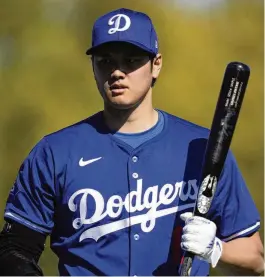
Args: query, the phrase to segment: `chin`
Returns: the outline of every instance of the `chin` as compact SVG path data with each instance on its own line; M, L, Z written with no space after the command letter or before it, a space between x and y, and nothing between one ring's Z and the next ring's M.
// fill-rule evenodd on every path
M137 107L137 103L123 103L111 102L110 104L110 102L107 104L116 109L122 110L126 110L134 108L136 105Z
M113 108L120 109L128 109L132 108L138 104L138 99L130 99L132 98L127 96L129 95L121 94L123 95L113 96L115 97L108 95L106 98L108 105L112 106Z
M107 105L112 107L113 108L121 110L126 110L131 109L137 106L138 105L140 101L126 101L119 99L121 100L115 99L108 99L107 104Z

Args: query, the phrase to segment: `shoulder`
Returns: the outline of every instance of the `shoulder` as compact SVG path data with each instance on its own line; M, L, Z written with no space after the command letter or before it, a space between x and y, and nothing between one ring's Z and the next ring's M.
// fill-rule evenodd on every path
M81 155L88 150L95 149L98 143L100 137L107 133L104 129L105 124L102 124L102 113L100 112L89 117L74 124L54 132L46 135L39 140L34 146L26 158L24 163L31 164L38 164L43 168L52 166L56 164L56 169L60 172L65 166L68 162L76 158L77 155Z
M90 139L100 134L104 133L102 121L102 114L103 113L99 112L87 118L66 127L49 134L45 135L43 139L52 147L59 146L67 146L70 144L77 144L84 140Z
M94 149L97 145L100 140L104 139L104 134L107 133L102 120L102 113L100 112L78 122L61 129L49 134L45 135L33 148L31 156L33 155L37 157L38 159L47 156L52 157L53 162L63 164L74 156L78 153L83 149Z
M183 136L187 136L197 138L195 137L202 138L208 138L210 131L209 129L200 125L196 124L192 122L179 117L171 114L164 111L161 111L166 119L167 125L171 132L181 133Z
M59 170L63 168L65 164L77 157L75 156L82 155L86 151L93 149L95 149L99 141L105 137L106 131L102 119L102 111L91 116L76 123L54 132L46 135L37 143L31 152L29 158L39 160L46 160L50 164L56 164L58 169Z

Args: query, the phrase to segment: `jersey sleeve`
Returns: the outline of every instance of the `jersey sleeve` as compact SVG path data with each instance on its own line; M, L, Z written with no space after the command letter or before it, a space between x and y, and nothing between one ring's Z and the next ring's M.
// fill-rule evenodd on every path
M55 197L54 174L54 167L52 154L48 144L44 137L31 151L28 156L21 165L14 184L9 194L6 205L4 216L5 220L10 219L42 233L49 234L53 227L54 203Z
M217 185L216 193L214 197L213 204L209 212L209 217L217 224L217 237L224 241L228 241L240 237L245 237L257 231L260 226L260 216L256 206L252 198L234 157L231 151L229 151L222 174Z

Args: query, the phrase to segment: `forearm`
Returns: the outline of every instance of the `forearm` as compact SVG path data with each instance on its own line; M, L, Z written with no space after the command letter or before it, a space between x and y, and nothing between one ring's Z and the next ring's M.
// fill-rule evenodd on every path
M45 236L29 229L21 225L15 223L11 223L7 229L6 224L4 230L0 234L0 275L13 276L23 276L27 275L36 276L43 276L43 273L41 269L37 264L44 247Z
M5 247L5 252L1 251L2 249L0 244L0 275L3 276L43 276L43 273L41 269L35 261L34 259L30 259L26 256L24 251L15 247L12 245Z
M264 269L263 250L263 246L257 240L249 238L239 238L234 240L227 243L223 242L223 250L221 258L217 266L217 270L219 270L223 273L229 275L235 275L239 276L248 275L261 275Z

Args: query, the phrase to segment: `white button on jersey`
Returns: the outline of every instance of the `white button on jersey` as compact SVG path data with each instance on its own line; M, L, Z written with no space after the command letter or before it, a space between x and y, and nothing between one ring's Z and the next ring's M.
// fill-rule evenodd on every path
M133 172L132 177L136 179L137 177L138 179L138 174L136 173L134 173Z
M139 240L139 235L137 234L135 234L134 237L135 240Z
M134 156L133 155L132 160L133 162L137 162L138 161L138 157Z

